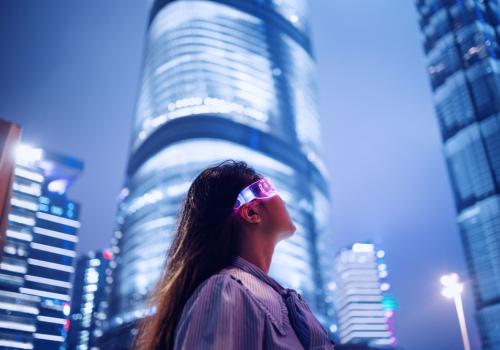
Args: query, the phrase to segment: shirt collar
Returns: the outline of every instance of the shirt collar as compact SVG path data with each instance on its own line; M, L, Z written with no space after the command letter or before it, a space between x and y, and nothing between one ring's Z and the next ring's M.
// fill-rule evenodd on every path
M282 294L285 292L285 288L278 282L267 274L260 268L256 265L245 259L239 255L234 257L232 265L244 270L250 273L256 277L267 283L272 287L279 293Z

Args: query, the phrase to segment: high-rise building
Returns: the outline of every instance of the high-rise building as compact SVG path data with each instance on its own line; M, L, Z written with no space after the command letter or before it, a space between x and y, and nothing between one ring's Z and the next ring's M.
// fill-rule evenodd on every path
M105 334L116 334L117 330L135 322L144 310L144 300L158 279L173 232L177 213L182 199L195 176L204 168L226 159L244 160L259 172L273 180L286 202L297 227L295 235L277 245L269 274L289 287L297 289L308 302L316 316L329 328L323 285L328 276L322 275L323 267L334 257L329 257L329 202L328 175L322 160L320 124L317 108L315 65L311 45L306 0L226 0L212 1L158 0L153 3L147 34L141 86L133 127L128 168L117 215L117 226L112 243L114 256L111 266L114 270L109 322ZM103 347L122 348L119 344L111 342ZM114 338L127 343L124 337L104 337Z
M342 249L336 257L334 265L336 282L331 286L335 293L335 303L338 319L338 338L341 344L365 345L376 347L392 347L396 345L396 340L394 332L394 314L395 304L394 299L388 292L390 286L387 280L388 273L386 264L382 261L386 252L381 250L376 251L373 244L363 243L354 243L350 248Z
M106 295L106 279L110 279L111 270L109 268L109 262L112 256L111 250L91 251L77 259L71 303L70 324L66 344L66 350L87 350L92 349L95 338L101 335L100 322L106 319L107 300Z
M455 200L458 224L474 292L479 327L483 350L500 350L500 344L500 146L500 46L500 3L496 0L417 0L417 7L420 17L420 25L424 38L424 47L433 95L434 103L444 145L444 152Z
M79 205L67 198L66 191L82 170L82 164L79 160L20 144L16 147L14 178L12 185L11 208L9 215L3 256L0 266L0 349L60 349L64 344L67 327L67 316L69 312L69 292L79 224Z

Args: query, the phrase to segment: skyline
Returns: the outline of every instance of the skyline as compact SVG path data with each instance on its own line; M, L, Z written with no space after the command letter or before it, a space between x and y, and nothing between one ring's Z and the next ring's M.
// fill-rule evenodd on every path
M382 1L362 7L324 0L313 4L311 15L313 43L318 62L320 117L323 124L324 146L329 154L325 161L331 173L332 216L335 251L353 242L370 239L387 252L393 290L402 307L395 320L397 338L406 349L416 349L429 343L412 326L438 334L447 333L449 339L442 340L441 347L453 349L460 345L459 332L452 306L439 294L439 275L453 270L465 277L465 264L456 226L451 191L441 151L441 144L426 73L415 6L412 1ZM87 168L71 194L82 203L81 239L77 249L82 252L109 245L115 212L114 202L123 183L130 130L137 92L147 13L145 3L128 2L117 10L110 2L88 6L51 2L52 6L68 16L51 16L50 6L35 5L27 9L6 0L0 25L1 41L0 71L7 81L0 90L0 115L24 126L24 140L41 147L71 154L84 159ZM422 232L444 232L429 249L432 264L422 266L418 261L426 257L421 250L406 251L402 242L423 248L425 244L417 237ZM416 311L436 317L433 326L416 324L410 314ZM473 344L476 337L470 298L466 290L466 314ZM15 27L21 21L38 24L38 38L30 43L23 41L33 35L27 26ZM107 152L87 146L87 135L95 135L99 146L113 147ZM387 53L380 49L381 33L395 39ZM415 285L405 286L405 275L422 276ZM417 298L424 294L431 304L419 307ZM90 187L101 195L98 200L86 193ZM83 47L70 45L75 37L82 38ZM115 143L105 142L109 131L117 138ZM395 38L388 22L401 29ZM104 122L102 132L93 131L98 121ZM441 243L451 247L444 252L436 248ZM93 115L95 125L81 119ZM107 20L111 13L116 16L111 25ZM104 28L109 36L96 36ZM14 38L4 36L10 27ZM49 37L51 42L52 50L45 50ZM41 121L37 116L42 114L50 120ZM100 91L92 92L92 86L101 86ZM107 106L108 114L101 110L98 106ZM29 98L30 106L19 102ZM58 130L46 126L61 124ZM124 120L117 130L116 120ZM28 54L15 54L16 48ZM104 50L111 45L117 51ZM363 103L356 103L355 93ZM81 116L72 120L66 115ZM115 64L122 57L130 58ZM356 198L363 198L362 207ZM61 24L68 30L59 31ZM114 161L105 158L113 154ZM334 14L334 21L326 14ZM79 99L77 92L84 92Z

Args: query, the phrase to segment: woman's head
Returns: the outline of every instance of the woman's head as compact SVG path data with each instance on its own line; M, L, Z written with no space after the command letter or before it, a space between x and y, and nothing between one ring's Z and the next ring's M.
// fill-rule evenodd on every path
M136 348L147 350L172 348L175 328L185 303L194 290L201 282L229 264L234 256L238 255L242 237L241 231L257 227L267 234L282 238L285 231L292 233L295 229L289 217L284 203L279 196L255 200L242 206L238 211L234 210L235 201L242 189L263 177L245 163L232 160L228 160L202 171L191 184L179 213L177 228L167 256L166 265L151 301L156 308L156 313L143 322L136 340Z
M239 215L241 234L259 235L263 238L262 242L268 242L273 245L282 239L287 237L297 230L290 217L285 204L278 192L274 187L270 179L263 178L242 189L238 198L235 210Z

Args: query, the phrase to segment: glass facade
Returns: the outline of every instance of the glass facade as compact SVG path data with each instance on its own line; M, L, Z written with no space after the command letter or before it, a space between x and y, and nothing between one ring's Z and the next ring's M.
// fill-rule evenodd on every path
M0 349L35 349L46 350L63 348L67 330L70 298L69 293L71 282L79 222L79 204L67 199L66 192L68 188L81 171L83 166L79 160L19 144L16 154L16 163L7 231L7 239L0 267Z
M477 317L484 350L500 350L500 198L499 194L500 178L500 47L500 3L496 0L419 0L416 5L420 15L420 24L424 37L424 49L426 54L434 101L444 146L444 152L454 193L460 231L475 295Z
M110 301L110 314L102 341L102 348L126 348L125 340L120 343L115 335L134 330L127 326L143 315L145 299L158 278L171 240L180 203L194 178L202 169L228 158L246 161L259 172L271 178L286 201L297 228L296 234L276 247L270 274L283 283L300 291L320 320L330 329L330 319L323 286L328 276L321 273L331 260L330 253L328 174L323 163L313 56L308 35L306 0L157 1L153 4L147 36L140 91L133 127L126 181L118 202L117 227L112 240L113 259L110 264L113 271Z
M101 336L100 322L106 318L107 301L106 298L106 279L113 278L110 276L109 262L112 256L111 250L103 250L101 251L91 251L87 254L78 258L76 266L71 303L70 320L70 325L66 342L66 349L71 350L88 350L93 348L94 338Z

